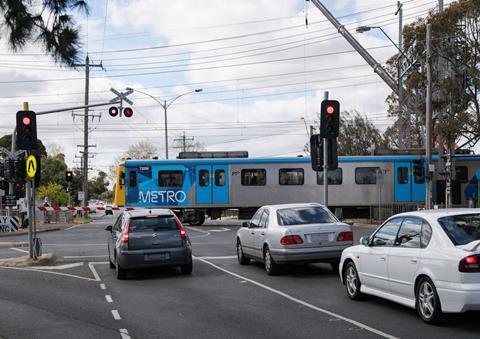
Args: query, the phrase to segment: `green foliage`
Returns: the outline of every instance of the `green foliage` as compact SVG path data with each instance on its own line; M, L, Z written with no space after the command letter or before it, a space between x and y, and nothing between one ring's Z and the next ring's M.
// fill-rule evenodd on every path
M11 146L12 136L11 134L9 134L2 136L0 139L0 146L5 148L9 150L11 150ZM46 149L41 140L39 138L37 141L37 149L43 157L47 155Z
M373 146L375 148L385 148L386 145L379 130L365 117L361 116L357 111L353 111L349 112L345 111L341 113L341 118L338 142L338 156L364 155L368 155L372 152L368 150Z
M65 177L65 171L67 170L67 166L63 155L61 154L54 156L42 157L42 162L41 169L42 173L41 178L41 185L47 185L50 183L56 183L60 185L65 188L67 187Z
M80 45L79 33L70 14L75 9L82 9L88 16L88 7L86 1L80 0L44 0L38 3L34 3L30 0L0 0L0 10L3 15L3 26L7 36L6 39L10 47L15 51L20 50L25 47L28 42L40 42L47 53L51 54L56 61L72 66L77 62Z
M60 184L54 183L48 183L48 185L39 187L37 191L37 198L42 200L46 197L51 204L56 204L65 206L68 202L68 194L65 190Z
M108 191L108 187L109 183L106 179L107 179L107 175L104 171L100 171L97 176L93 180L89 181L89 198L92 199L100 199L102 194Z

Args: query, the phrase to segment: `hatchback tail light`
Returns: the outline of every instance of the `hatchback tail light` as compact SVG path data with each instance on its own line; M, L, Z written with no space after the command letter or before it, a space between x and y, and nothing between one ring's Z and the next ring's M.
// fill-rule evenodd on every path
M461 272L472 273L472 272L476 273L480 272L480 255L472 255L464 258L459 262L459 271Z
M128 225L126 226L124 231L121 237L121 243L126 244L128 244L129 240L129 234L131 230L131 222L132 224L131 218L128 222Z
M188 235L187 234L187 233L179 219L176 216L175 219L177 225L179 229L182 240L186 240Z
M280 244L285 246L288 245L292 245L303 244L303 239L298 235L289 235L282 237L280 240Z
M349 231L345 232L340 232L337 237L337 241L353 241L353 232Z

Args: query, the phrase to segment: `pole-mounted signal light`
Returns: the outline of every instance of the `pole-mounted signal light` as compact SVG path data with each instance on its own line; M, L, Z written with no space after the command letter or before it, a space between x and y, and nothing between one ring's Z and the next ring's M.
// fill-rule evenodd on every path
M66 171L65 176L66 181L68 182L72 182L73 180L73 172L71 171Z
M16 124L17 140L18 148L24 150L32 150L37 148L37 135L36 116L35 112L31 111L18 111L16 115Z
M133 109L130 107L125 107L123 110L123 115L128 118L132 117L133 115Z
M339 134L340 112L340 103L336 100L323 100L321 104L321 123L320 134L322 138L337 138Z
M109 109L109 115L113 117L115 117L119 114L119 110L118 107L114 106L111 106Z

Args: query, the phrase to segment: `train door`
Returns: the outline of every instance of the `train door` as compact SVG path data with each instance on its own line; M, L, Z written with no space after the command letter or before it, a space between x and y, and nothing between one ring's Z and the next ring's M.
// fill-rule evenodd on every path
M422 174L418 176L414 175L413 171L413 169L411 173L412 186L411 201L414 202L424 202L425 200L425 191L426 193L425 183L426 173L425 162L423 162L423 170ZM413 167L413 162L412 165Z
M411 194L411 162L395 162L394 167L394 200L397 202L410 202L412 197Z
M228 165L198 165L196 168L196 204L228 204Z

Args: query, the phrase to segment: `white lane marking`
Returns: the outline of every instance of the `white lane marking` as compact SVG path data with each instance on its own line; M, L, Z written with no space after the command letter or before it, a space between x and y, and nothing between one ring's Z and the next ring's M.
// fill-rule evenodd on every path
M119 314L118 310L112 310L111 312L115 320L121 320L121 318Z
M24 250L19 248L12 247L9 249L24 253L29 253L29 252L28 250Z
M106 255L98 255L96 256L64 256L63 258L67 259L71 259L88 258L104 258L108 256Z
M286 293L280 291L268 286L225 269L204 259L198 258L197 259L215 268L228 274L243 280L251 283L259 287L281 296L292 301L309 308L314 310L331 316L337 318L361 328L376 334L385 338L394 339L399 339L392 335L386 333L364 324L354 320L338 314L316 306L308 303L302 300L296 298Z
M61 270L68 269L76 267L79 267L84 265L84 262L77 262L79 263L74 263L56 266L47 266L31 267L31 269L38 270Z
M88 262L88 265L90 269L91 270L94 277L95 277L95 281L101 281L101 279L93 265L95 263L90 262L89 264Z
M229 228L221 227L222 228L213 229L209 229L208 232L223 232L230 231L230 229Z
M112 297L110 295L106 295L105 297L107 302L110 303L114 302L113 301Z
M210 232L204 230L198 229L194 227L189 226L185 226L187 229L201 233L202 233L202 235L194 236L190 236L191 239L198 238L206 237L210 235Z
M106 289L106 285L102 283L101 282L100 287L103 291L104 290Z
M234 255L231 256L209 256L195 257L195 259L203 259L207 260L222 259L233 259L238 257Z
M129 334L127 329L120 329L120 332L122 339L131 339L131 338Z
M82 225L83 224L78 224L80 225L74 225L65 229L65 230L69 230L74 229Z
M84 244L80 243L70 244L51 244L45 243L47 244L43 244L43 246L56 247L78 247L95 246L103 246L107 245L105 243L99 244L94 244L96 243L90 244Z
M5 269L18 270L36 272L48 274L58 275L63 276L75 278L88 281L96 281L93 279L89 278L65 273L57 272L46 270L41 270L29 268L8 267L4 266L0 266L0 269Z

